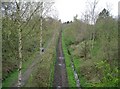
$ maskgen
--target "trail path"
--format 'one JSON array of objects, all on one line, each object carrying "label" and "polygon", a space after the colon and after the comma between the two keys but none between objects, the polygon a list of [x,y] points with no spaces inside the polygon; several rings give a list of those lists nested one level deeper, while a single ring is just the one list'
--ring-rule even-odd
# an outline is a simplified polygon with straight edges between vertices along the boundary
[{"label": "trail path", "polygon": [[64,87],[68,87],[68,82],[66,68],[65,62],[63,54],[62,45],[62,37],[61,32],[60,32],[58,40],[57,53],[56,51],[57,55],[57,59],[55,65],[55,69],[54,73],[55,71],[54,76],[53,87],[61,88]]},{"label": "trail path", "polygon": [[[35,57],[35,61],[34,59],[32,63],[22,75],[22,81],[21,82],[23,87],[25,84],[26,84],[31,74],[34,69],[36,64],[41,62],[40,58],[42,57],[39,55],[39,50],[38,53],[34,54],[37,55]],[[48,49],[53,41],[55,40],[56,33],[55,31],[51,39],[51,41],[50,39],[45,49],[45,52],[44,53],[48,52],[47,51],[46,49]],[[13,81],[12,85],[13,87],[17,87],[17,80]]]}]

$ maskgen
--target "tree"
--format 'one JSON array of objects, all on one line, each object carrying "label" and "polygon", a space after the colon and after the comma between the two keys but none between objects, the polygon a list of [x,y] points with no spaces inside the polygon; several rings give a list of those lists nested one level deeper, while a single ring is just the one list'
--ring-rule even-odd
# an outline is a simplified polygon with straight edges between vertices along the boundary
[{"label": "tree", "polygon": [[53,2],[39,2],[40,6],[40,55],[43,49],[42,37],[43,23],[43,18],[47,16],[48,12],[49,12],[51,7],[53,4]]},{"label": "tree", "polygon": [[84,15],[88,15],[89,19],[89,23],[91,24],[95,24],[97,17],[98,14],[96,10],[98,2],[99,1],[95,0],[91,2],[89,1],[87,1],[87,10],[86,10]]},{"label": "tree", "polygon": [[22,73],[21,69],[22,71],[22,60],[23,62],[22,57],[22,29],[20,27],[20,7],[18,3],[16,1],[17,9],[17,17],[16,15],[17,19],[18,27],[18,32],[19,36],[18,34],[19,40],[19,49],[18,47],[19,51],[18,49],[19,55],[20,65],[19,66],[19,70],[18,83],[18,87],[21,87]]},{"label": "tree", "polygon": [[78,17],[77,13],[75,17],[74,15],[74,19],[73,17],[74,21],[77,21]]},{"label": "tree", "polygon": [[[24,27],[28,24],[31,18],[38,9],[39,7],[38,5],[33,12],[32,11],[32,15],[31,13],[30,16],[28,20],[24,26],[21,22],[22,19],[21,14],[20,10],[21,12],[20,7],[20,2],[18,3],[19,2],[15,2],[16,4],[17,10],[16,14],[17,12],[16,16],[18,25],[18,32],[19,36],[18,34],[19,42],[19,46],[18,47],[19,51],[18,49],[19,55],[19,61],[20,59],[19,69],[18,82],[18,87],[19,87],[23,86],[21,85],[22,75],[22,64],[23,60],[22,53],[22,31]],[[26,10],[25,11],[26,13]]]},{"label": "tree", "polygon": [[[29,12],[31,13],[29,13],[25,16],[29,16],[26,20],[26,24],[22,24],[18,25],[19,33],[19,55],[20,63],[19,70],[18,83],[18,87],[22,86],[21,85],[21,80],[22,76],[21,76],[22,62],[23,61],[22,58],[22,34],[21,36],[22,32],[21,34],[22,30],[22,28],[23,30],[25,26],[27,26],[30,21],[31,17],[32,19],[34,14],[38,14],[40,16],[39,20],[40,18],[40,56],[41,54],[41,53],[43,50],[42,35],[43,25],[43,21],[44,19],[42,18],[46,17],[46,16],[50,9],[51,5],[53,5],[53,3],[45,2],[38,2],[37,4],[35,3],[36,4],[36,8],[33,7],[32,10],[34,10]],[[17,19],[18,17],[18,23],[20,20],[19,21],[20,18],[20,9],[19,11],[20,5],[17,4],[18,14]]]},{"label": "tree", "polygon": [[109,17],[107,16],[111,16],[110,15],[109,11],[104,8],[99,14],[99,17],[104,18]]},{"label": "tree", "polygon": [[96,22],[96,23],[100,21],[98,20],[106,19],[104,18],[110,17],[110,15],[109,11],[104,8],[100,13],[99,12],[98,18]]},{"label": "tree", "polygon": [[[59,23],[58,22],[56,19],[50,18],[49,21],[46,20],[49,15],[47,14],[50,12],[51,8],[50,7],[54,4],[51,2],[42,2],[44,3],[38,2],[28,2],[24,1],[20,2],[18,0],[11,3],[9,2],[4,3],[4,1],[1,6],[2,6],[3,17],[2,20],[3,24],[2,25],[3,29],[2,34],[3,38],[2,42],[3,44],[2,51],[3,61],[2,59],[3,65],[3,78],[1,79],[6,80],[8,76],[9,78],[9,73],[11,73],[15,70],[18,69],[18,82],[17,86],[20,87],[23,85],[21,84],[22,78],[22,74],[23,66],[22,64],[32,56],[29,54],[35,55],[34,53],[38,50],[33,50],[31,49],[36,49],[43,46],[43,42],[44,44],[47,38],[48,41],[48,39],[51,35],[52,34],[55,28],[57,28]],[[45,38],[44,43],[41,39],[44,37]],[[39,39],[40,40],[41,40],[41,46],[39,45],[40,43]],[[40,36],[38,36],[42,34],[42,33],[45,35]],[[48,34],[48,30],[50,30],[49,33]],[[53,29],[52,32],[51,29],[52,29]],[[42,28],[42,32],[41,30]],[[43,30],[44,28],[44,32]],[[46,36],[47,35],[49,36]]]},{"label": "tree", "polygon": [[[89,12],[90,14],[91,24],[95,24],[97,18],[96,9],[98,2],[99,1],[95,0],[94,1],[90,3],[89,1],[89,4],[90,8]],[[96,33],[94,27],[90,38],[91,39],[93,40],[91,47],[92,49],[93,47],[93,46],[95,39],[95,35]]]}]

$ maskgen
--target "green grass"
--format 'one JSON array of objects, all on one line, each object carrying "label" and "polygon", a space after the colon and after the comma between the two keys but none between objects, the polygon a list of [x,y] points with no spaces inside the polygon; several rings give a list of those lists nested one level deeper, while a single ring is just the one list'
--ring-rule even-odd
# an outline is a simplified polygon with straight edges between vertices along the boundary
[{"label": "green grass", "polygon": [[14,72],[10,74],[9,75],[9,76],[6,80],[2,82],[2,87],[10,87],[10,86],[12,82],[10,81],[13,81],[17,79],[18,77],[18,71],[16,70],[14,70]]},{"label": "green grass", "polygon": [[45,42],[44,47],[45,47],[46,51],[45,52],[42,56],[43,61],[42,62],[42,63],[37,64],[34,69],[32,73],[31,72],[32,76],[31,75],[29,79],[28,80],[28,81],[25,85],[25,87],[52,87],[53,83],[54,75],[54,66],[56,58],[56,50],[55,46],[57,46],[56,43],[58,36],[56,33],[54,41],[50,44],[48,49],[46,49],[47,48],[49,43],[53,38],[53,36],[51,37]]},{"label": "green grass", "polygon": [[[5,87],[10,87],[12,83],[18,79],[18,69],[14,70],[14,72],[10,74],[9,75],[9,76],[6,80],[2,82],[2,86]],[[23,64],[22,73],[24,73],[28,67],[33,61],[34,57],[33,59],[34,55],[34,54],[30,56],[29,60],[25,61]]]},{"label": "green grass", "polygon": [[[66,61],[65,59],[67,68],[68,75],[71,75],[68,77],[69,83],[71,86],[72,87],[76,86],[75,83],[76,85],[73,72],[71,69],[72,69],[70,63],[70,55],[68,55],[68,53],[67,48],[65,44],[68,44],[69,42],[69,41],[64,39],[64,33],[62,34],[63,40],[62,41],[63,45],[63,49],[65,57]],[[82,87],[91,87],[91,83],[88,83],[86,78],[83,76],[82,75],[81,71],[80,73],[81,67],[81,65],[85,65],[82,63],[87,63],[83,61],[85,60],[79,58],[75,56],[73,56],[73,60],[75,67],[76,70],[78,74],[81,86]],[[71,47],[68,47],[70,52],[74,52],[73,51],[72,49],[69,48]],[[93,50],[97,51],[97,47],[96,49]],[[89,61],[86,62],[89,63]],[[97,45],[99,44],[94,44]],[[68,46],[70,46],[69,44]]]},{"label": "green grass", "polygon": [[[49,87],[52,87],[53,83],[54,73],[54,67],[56,56],[56,51],[54,51],[55,56],[54,54],[53,59],[53,60],[50,65],[50,74],[49,83]],[[31,77],[27,80],[29,81],[24,85],[24,87],[28,87],[29,85],[29,88],[32,84],[32,87],[36,85],[33,84],[34,79],[35,81],[34,77],[37,70],[35,70],[31,73],[34,75],[30,76]],[[45,49],[47,46],[48,45],[45,45]],[[46,44],[47,44],[47,43],[46,42]]]},{"label": "green grass", "polygon": [[[53,59],[53,61],[50,66],[51,68],[50,67],[51,70],[50,75],[49,86],[52,87],[53,87],[54,74],[55,66],[55,62],[57,57],[56,53],[56,49],[55,48]],[[56,43],[56,47],[57,49],[58,42],[58,38],[57,36]]]},{"label": "green grass", "polygon": [[49,87],[53,87],[54,74],[55,67],[56,55],[56,49],[54,52],[53,61],[50,66],[50,74],[49,83]]},{"label": "green grass", "polygon": [[[53,61],[50,66],[51,71],[50,72],[50,76],[49,83],[49,87],[53,87],[54,74],[54,72],[55,66],[54,68],[55,63],[56,55],[55,56],[54,54]],[[56,54],[56,53],[55,52],[55,54]]]},{"label": "green grass", "polygon": [[[82,87],[109,87],[115,86],[117,79],[115,75],[118,72],[114,72],[115,68],[117,68],[117,67],[114,62],[117,62],[117,56],[116,57],[117,51],[117,41],[115,40],[117,32],[115,29],[117,25],[115,25],[116,23],[113,22],[117,22],[112,20],[106,19],[109,23],[106,24],[108,25],[105,25],[102,23],[106,21],[101,21],[100,23],[96,23],[95,29],[94,26],[87,25],[91,28],[86,27],[86,25],[84,22],[83,24],[79,23],[76,26],[76,22],[72,22],[75,24],[71,25],[66,25],[66,27],[64,29],[64,41],[67,46],[68,50],[70,51],[73,56],[73,59],[76,71],[77,71],[80,81]],[[100,66],[104,68],[99,69],[96,68],[97,64],[98,63],[103,60],[105,60],[109,59],[107,56],[109,55],[111,64],[112,70],[113,68],[112,72],[109,72],[107,66],[105,69],[104,67],[108,64],[106,64]],[[82,43],[84,49],[84,41],[86,41],[88,45],[88,53],[87,60],[83,60],[86,58],[79,58],[81,57],[81,53]],[[96,33],[96,38],[94,42],[92,41],[94,40],[89,40],[89,36],[90,38],[93,30],[94,31],[95,30],[97,34]],[[107,74],[103,74],[101,71],[105,72],[106,70],[107,72]],[[93,48],[91,48],[91,44],[94,43]],[[84,39],[84,37],[87,39],[81,40],[83,36]],[[75,43],[77,40],[78,44]],[[112,74],[112,80],[110,79],[111,77]],[[90,32],[88,31],[89,29],[90,31]],[[72,44],[70,43],[71,41],[72,43]],[[114,23],[114,24],[110,24],[113,23]],[[96,27],[97,25],[97,29]],[[74,35],[75,33],[75,37]],[[90,49],[89,47],[90,45]],[[115,58],[116,60],[114,60]],[[104,78],[104,82],[103,80]],[[85,29],[87,30],[84,30]],[[90,33],[87,33],[88,32]]]},{"label": "green grass", "polygon": [[62,32],[62,43],[63,51],[65,59],[66,67],[68,80],[69,87],[76,87],[76,82],[74,78],[74,73],[72,69],[71,64],[70,55],[69,55],[64,41],[64,36]]},{"label": "green grass", "polygon": [[29,87],[27,86],[32,87],[34,87],[30,85],[33,85],[31,83],[33,79],[33,75],[31,74],[27,82],[23,87]]},{"label": "green grass", "polygon": [[[77,71],[80,81],[80,83],[82,87],[87,87],[85,88],[90,87],[104,87],[111,86],[111,87],[115,86],[113,82],[115,81],[110,80],[112,81],[101,83],[97,81],[99,81],[97,77],[98,76],[93,77],[95,76],[92,76],[94,72],[93,71],[95,70],[91,70],[91,74],[92,73],[91,75],[90,73],[92,80],[94,79],[97,79],[96,82],[96,83],[92,81],[91,82],[85,78],[85,76],[80,75],[83,74],[84,70],[81,74],[81,71],[79,71],[83,68],[88,68],[88,69],[90,72],[89,68],[91,68],[91,66],[94,66],[94,63],[98,63],[98,59],[94,60],[96,59],[91,59],[85,60],[81,58],[75,57],[74,55],[73,59],[74,57],[73,63],[74,61],[75,68]],[[92,50],[91,50],[93,58],[94,56],[95,58],[97,54],[95,53],[98,53],[100,45],[98,41],[96,41]],[[72,49],[70,49],[71,53],[73,52]],[[103,66],[107,65],[105,64],[106,65],[101,65]],[[105,69],[104,67],[102,70]],[[106,68],[107,70],[109,69],[107,68]]]},{"label": "green grass", "polygon": [[80,65],[84,64],[83,63],[82,59],[79,59],[74,57],[73,63],[74,61],[75,68],[78,74],[81,86],[82,87],[91,87],[91,84],[87,82],[86,78],[80,74],[83,74],[80,72],[81,68]]},{"label": "green grass", "polygon": [[92,55],[95,56],[96,56],[99,49],[100,49],[100,45],[99,40],[95,40],[97,41],[94,41],[93,49],[91,51]]}]

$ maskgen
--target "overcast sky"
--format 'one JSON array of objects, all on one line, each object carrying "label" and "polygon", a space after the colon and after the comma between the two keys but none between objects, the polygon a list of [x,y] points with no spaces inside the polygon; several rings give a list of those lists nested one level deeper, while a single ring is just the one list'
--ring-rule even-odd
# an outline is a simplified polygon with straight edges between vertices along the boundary
[{"label": "overcast sky", "polygon": [[[55,6],[58,11],[58,16],[60,20],[61,18],[62,22],[73,20],[73,15],[74,17],[77,13],[78,15],[79,19],[81,17],[81,13],[84,13],[86,9],[87,5],[86,1],[87,3],[87,1],[91,2],[95,0],[55,0]],[[98,12],[102,11],[103,8],[107,8],[110,7],[108,8],[112,11],[110,11],[113,16],[117,16],[118,14],[118,3],[120,0],[98,0],[98,2],[96,10]]]}]

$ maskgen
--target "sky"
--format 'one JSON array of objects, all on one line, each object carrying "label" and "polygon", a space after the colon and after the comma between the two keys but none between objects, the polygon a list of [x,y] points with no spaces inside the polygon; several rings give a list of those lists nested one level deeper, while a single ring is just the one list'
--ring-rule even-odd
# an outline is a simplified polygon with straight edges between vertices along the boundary
[{"label": "sky", "polygon": [[[84,13],[87,8],[88,10],[87,6],[87,2],[91,2],[95,0],[55,0],[55,6],[58,12],[58,18],[61,19],[62,22],[69,21],[73,20],[73,17],[76,16],[77,13],[79,19],[80,17],[81,19],[82,13]],[[104,9],[104,8],[108,9],[109,7],[110,12],[113,16],[117,16],[118,14],[118,3],[120,0],[97,0],[98,2],[96,9],[96,13],[97,11],[98,13]]]}]

